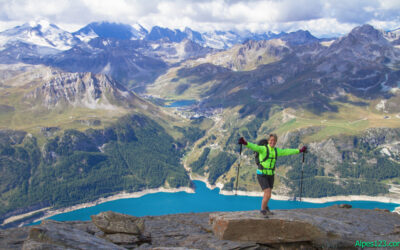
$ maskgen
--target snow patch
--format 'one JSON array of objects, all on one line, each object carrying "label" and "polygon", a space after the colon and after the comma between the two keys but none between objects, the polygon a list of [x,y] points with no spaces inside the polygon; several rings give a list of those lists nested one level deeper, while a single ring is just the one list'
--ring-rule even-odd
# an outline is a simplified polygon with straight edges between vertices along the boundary
[{"label": "snow patch", "polygon": [[44,19],[40,19],[35,21],[30,21],[29,23],[30,27],[32,27],[33,28],[38,26],[39,24],[43,30],[48,30],[50,26],[50,25],[49,21],[48,21]]},{"label": "snow patch", "polygon": [[388,79],[388,75],[386,73],[385,77],[385,81],[381,83],[381,91],[385,92],[389,92],[392,88],[392,87],[386,85]]},{"label": "snow patch", "polygon": [[111,71],[111,65],[109,61],[106,66],[102,69],[101,73],[104,74],[109,74]]},{"label": "snow patch", "polygon": [[335,40],[329,40],[331,41],[326,41],[320,42],[321,45],[326,47],[330,47]]},{"label": "snow patch", "polygon": [[273,39],[268,42],[273,46],[277,46],[276,47],[280,46],[284,47],[288,47],[287,42],[281,39]]},{"label": "snow patch", "polygon": [[87,34],[82,34],[76,35],[77,38],[86,43],[87,43],[91,40],[98,37],[98,35],[94,32],[92,30]]},{"label": "snow patch", "polygon": [[385,111],[385,107],[387,100],[382,100],[374,107],[379,111],[388,112],[386,111]]},{"label": "snow patch", "polygon": [[155,50],[159,48],[161,46],[159,44],[153,43],[152,42],[151,46],[153,50]]},{"label": "snow patch", "polygon": [[130,97],[130,93],[127,91],[122,91],[118,89],[118,93],[122,95],[122,96],[126,98]]}]

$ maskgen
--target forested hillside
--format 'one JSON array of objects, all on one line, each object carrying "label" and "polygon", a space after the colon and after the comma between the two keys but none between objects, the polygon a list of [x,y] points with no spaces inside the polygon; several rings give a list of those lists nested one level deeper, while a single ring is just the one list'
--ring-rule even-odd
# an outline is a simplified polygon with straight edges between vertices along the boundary
[{"label": "forested hillside", "polygon": [[172,188],[191,185],[190,180],[180,161],[187,143],[191,143],[202,135],[201,130],[192,128],[190,133],[181,128],[185,138],[177,141],[168,134],[165,129],[152,120],[142,115],[128,115],[121,118],[111,126],[104,129],[88,129],[83,132],[76,130],[67,130],[60,135],[47,140],[42,149],[38,145],[37,138],[25,132],[8,130],[0,132],[0,212],[1,218],[6,217],[7,213],[13,211],[29,211],[30,208],[47,206],[60,207],[94,200],[98,198],[124,191],[131,192],[164,186]]}]

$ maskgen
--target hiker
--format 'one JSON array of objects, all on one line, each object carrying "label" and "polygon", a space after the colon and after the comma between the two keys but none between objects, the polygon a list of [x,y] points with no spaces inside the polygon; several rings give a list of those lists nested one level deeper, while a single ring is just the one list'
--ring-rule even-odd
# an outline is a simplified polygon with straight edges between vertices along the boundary
[{"label": "hiker", "polygon": [[263,145],[258,145],[248,142],[242,137],[240,138],[238,143],[244,145],[248,148],[258,153],[258,160],[259,160],[257,172],[257,178],[260,185],[264,193],[262,201],[260,214],[265,217],[269,214],[273,213],[269,210],[268,203],[271,197],[271,193],[273,186],[274,182],[275,164],[278,157],[296,154],[302,153],[307,151],[307,147],[305,145],[300,149],[282,149],[275,147],[278,138],[276,134],[269,134],[269,140],[261,140],[259,144]]}]

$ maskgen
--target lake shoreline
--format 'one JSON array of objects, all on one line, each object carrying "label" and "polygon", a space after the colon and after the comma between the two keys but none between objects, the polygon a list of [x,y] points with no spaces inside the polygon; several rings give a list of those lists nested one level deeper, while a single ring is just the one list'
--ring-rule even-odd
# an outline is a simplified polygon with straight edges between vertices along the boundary
[{"label": "lake shoreline", "polygon": [[34,220],[33,223],[56,215],[73,211],[94,206],[107,202],[121,199],[138,198],[148,194],[161,193],[161,192],[170,193],[184,192],[189,193],[193,193],[196,191],[189,187],[173,188],[169,188],[159,187],[161,188],[149,189],[132,193],[122,192],[114,195],[103,197],[91,202],[82,203],[75,205],[63,208],[53,210],[52,207],[43,208],[26,213],[17,215],[16,216],[12,216],[4,220],[3,224],[0,225],[2,226],[24,218],[36,213],[40,212],[44,212],[45,214],[39,218]]},{"label": "lake shoreline", "polygon": [[[33,222],[40,221],[56,215],[94,206],[107,202],[121,199],[138,198],[148,194],[161,193],[161,192],[170,193],[182,192],[191,193],[195,193],[195,189],[189,187],[175,188],[166,188],[162,187],[160,188],[150,189],[131,193],[123,192],[106,197],[100,198],[92,202],[82,203],[72,206],[53,210],[51,207],[44,208],[26,213],[10,217],[4,220],[2,226],[24,218],[30,216],[35,213],[44,212],[45,214],[39,218],[34,220]],[[316,204],[341,201],[371,201],[375,202],[400,204],[400,198],[395,198],[382,196],[378,197],[359,195],[350,195],[348,196],[340,195],[336,196],[317,198],[311,198],[303,197],[302,202],[318,203]],[[209,183],[206,177],[198,176],[190,176],[192,181],[199,181],[204,182],[208,189],[212,190],[219,187],[219,194],[230,196],[237,194],[235,191],[230,191],[222,190],[223,184],[221,183],[217,183],[213,185]],[[262,197],[262,191],[244,191],[238,190],[237,195],[241,196]],[[284,196],[282,195],[272,194],[271,200],[279,200],[288,201],[293,200],[293,197]],[[393,211],[400,214],[400,205],[393,210]]]},{"label": "lake shoreline", "polygon": [[45,215],[40,218],[35,220],[35,222],[60,214],[73,211],[84,208],[91,207],[107,202],[112,201],[118,200],[122,199],[137,198],[141,197],[145,195],[157,193],[175,193],[180,192],[193,193],[196,191],[189,187],[173,188],[169,188],[159,187],[161,188],[150,189],[137,192],[128,193],[124,192],[120,193],[107,197],[100,198],[92,202],[85,203],[79,204],[69,207],[59,209],[55,210],[51,210],[47,211]]},{"label": "lake shoreline", "polygon": [[[302,201],[306,202],[315,203],[322,203],[342,201],[372,201],[386,203],[391,203],[400,204],[400,197],[396,198],[384,196],[374,197],[376,196],[356,195],[336,195],[338,196],[333,196],[317,198],[312,198],[302,197]],[[195,176],[191,176],[191,179],[203,182],[206,184],[207,188],[212,189],[218,188],[220,189],[219,193],[222,195],[235,195],[237,192],[233,191],[222,190],[223,187],[223,183],[217,183],[213,185],[209,183],[206,177]],[[263,195],[262,191],[244,191],[238,190],[237,195],[243,196],[262,197]],[[293,200],[293,197],[285,196],[272,193],[271,200]]]},{"label": "lake shoreline", "polygon": [[[390,203],[399,204],[399,206],[395,208],[392,212],[396,212],[400,214],[400,197],[396,198],[384,196],[374,197],[376,196],[356,195],[339,195],[337,196],[333,196],[317,198],[312,198],[302,197],[302,201],[305,202],[321,204],[323,203],[343,201],[343,202],[360,201],[365,201],[386,203]],[[236,195],[236,192],[232,191],[222,190],[224,184],[220,183],[213,185],[209,183],[206,177],[195,176],[191,176],[191,179],[203,182],[206,184],[207,188],[211,189],[220,188],[219,194],[224,195]],[[237,195],[244,196],[258,197],[262,197],[263,195],[262,191],[244,191],[238,190]],[[285,196],[272,193],[271,200],[277,200],[288,201],[293,200],[293,197]]]}]

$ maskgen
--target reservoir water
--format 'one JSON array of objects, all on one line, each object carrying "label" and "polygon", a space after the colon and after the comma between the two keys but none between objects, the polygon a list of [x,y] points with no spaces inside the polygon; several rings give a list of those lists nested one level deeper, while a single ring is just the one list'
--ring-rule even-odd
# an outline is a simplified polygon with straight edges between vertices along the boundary
[{"label": "reservoir water", "polygon": [[[196,188],[196,193],[179,192],[175,193],[160,193],[148,194],[138,198],[129,198],[106,202],[95,206],[81,209],[53,216],[50,219],[61,221],[86,220],[90,220],[90,215],[94,215],[106,211],[112,211],[137,216],[145,216],[149,215],[153,216],[169,214],[197,212],[232,211],[259,210],[262,197],[236,196],[232,196],[220,195],[218,188],[211,190],[206,187],[205,183],[198,181],[194,181]],[[291,201],[271,200],[269,205],[272,210],[278,209],[314,208],[321,207],[325,207],[343,203],[350,204],[355,208],[370,209],[376,208],[393,210],[400,204],[365,201],[341,201],[322,203],[314,203],[295,201]]]},{"label": "reservoir water", "polygon": [[196,100],[179,100],[181,101],[176,101],[170,104],[165,106],[166,107],[181,107],[188,106],[192,105],[196,103]]}]

